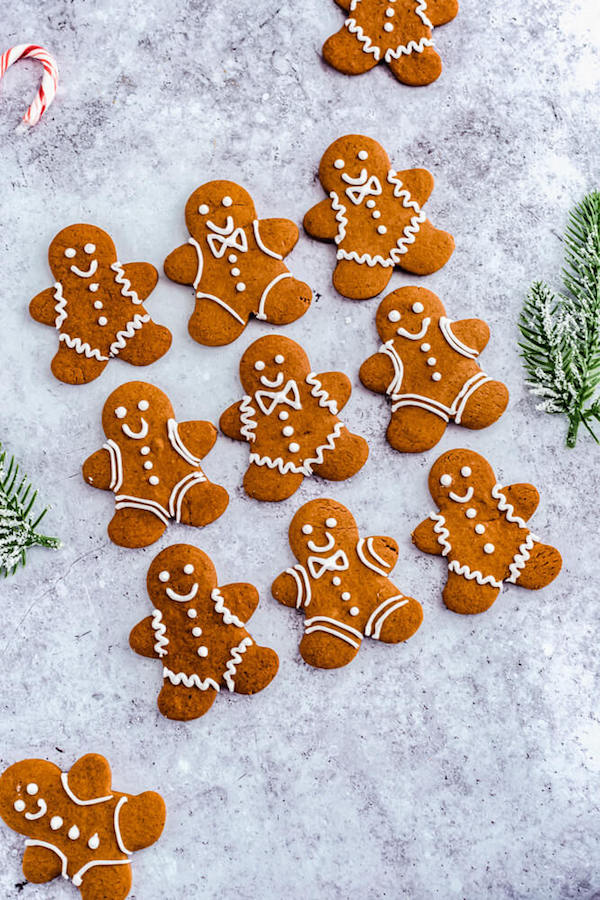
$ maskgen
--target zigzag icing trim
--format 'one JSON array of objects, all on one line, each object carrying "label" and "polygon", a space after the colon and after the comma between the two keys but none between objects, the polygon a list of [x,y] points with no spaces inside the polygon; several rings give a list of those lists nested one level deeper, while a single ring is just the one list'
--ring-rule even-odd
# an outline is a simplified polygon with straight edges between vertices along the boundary
[{"label": "zigzag icing trim", "polygon": [[235,691],[235,686],[234,677],[238,667],[242,661],[242,655],[254,643],[250,637],[245,637],[240,644],[230,650],[231,657],[226,664],[226,670],[223,675],[223,677],[230,691]]},{"label": "zigzag icing trim", "polygon": [[150,321],[150,314],[143,315],[138,313],[134,315],[133,319],[129,321],[125,329],[118,331],[114,342],[110,346],[110,354],[114,356],[118,355],[119,351],[125,348],[127,340],[131,338],[142,328],[144,324]]},{"label": "zigzag icing trim", "polygon": [[336,401],[332,399],[329,399],[329,394],[323,389],[320,381],[315,373],[311,372],[306,377],[306,382],[311,388],[311,395],[319,400],[319,406],[326,408],[334,415],[338,415],[338,407]]},{"label": "zigzag icing trim", "polygon": [[54,298],[56,302],[55,307],[56,316],[55,323],[55,328],[60,329],[68,314],[66,313],[67,300],[64,296],[61,282],[56,282],[54,285]]},{"label": "zigzag icing trim", "polygon": [[[530,532],[528,532],[525,542],[520,545],[519,550],[509,568],[511,575],[506,580],[512,583],[515,583],[530,557],[530,551],[539,538]],[[524,529],[528,528],[523,518],[515,514],[513,505],[511,505],[502,492],[500,484],[496,484],[492,489],[492,495],[498,502],[498,508],[505,516],[508,521],[517,524],[520,528]]]},{"label": "zigzag icing trim", "polygon": [[219,693],[220,687],[214,679],[210,677],[202,679],[195,673],[188,675],[183,672],[176,673],[164,666],[163,671],[163,678],[167,679],[174,685],[184,684],[187,687],[196,687],[203,691],[212,688]]},{"label": "zigzag icing trim", "polygon": [[338,233],[334,239],[335,243],[339,245],[346,237],[346,227],[348,222],[345,205],[340,200],[337,192],[331,191],[329,195],[332,202],[332,208],[336,213],[335,218],[338,224]]},{"label": "zigzag icing trim", "polygon": [[221,615],[225,624],[232,624],[243,629],[244,623],[230,611],[225,604],[224,598],[219,589],[216,588],[211,591],[211,599],[215,605],[214,607],[216,612]]},{"label": "zigzag icing trim", "polygon": [[113,272],[115,272],[115,281],[121,288],[121,295],[128,298],[133,304],[140,305],[143,301],[139,299],[137,293],[131,289],[131,284],[125,275],[124,270],[120,262],[116,260],[110,267]]},{"label": "zigzag icing trim", "polygon": [[410,55],[414,53],[423,53],[425,48],[434,46],[433,39],[424,37],[418,42],[411,40],[407,45],[400,45],[394,50],[388,49],[384,56],[385,61],[389,63],[393,59],[397,59],[404,55]]},{"label": "zigzag icing trim", "polygon": [[108,361],[110,357],[102,355],[99,349],[91,347],[89,343],[81,341],[81,339],[77,337],[72,337],[65,333],[61,333],[58,340],[63,342],[72,349],[74,349],[77,354],[84,355],[88,358],[95,358],[99,361]]},{"label": "zigzag icing trim", "polygon": [[266,456],[261,456],[256,453],[250,453],[250,461],[259,466],[265,465],[271,469],[277,469],[284,475],[290,472],[307,476],[312,474],[312,466],[323,462],[324,458],[324,452],[335,449],[335,442],[340,436],[344,427],[341,422],[337,422],[332,433],[328,437],[326,443],[319,446],[315,452],[315,457],[304,460],[301,466],[290,461],[286,462],[281,457],[273,458]]},{"label": "zigzag icing trim", "polygon": [[167,655],[167,650],[163,649],[169,644],[169,640],[165,637],[166,633],[166,626],[163,621],[163,616],[161,611],[157,609],[153,609],[152,627],[155,633],[156,640],[154,645],[154,649],[158,656],[162,657]]},{"label": "zigzag icing trim", "polygon": [[252,398],[246,394],[243,399],[240,406],[240,418],[242,425],[240,432],[245,439],[252,444],[256,439],[254,432],[258,426],[255,417],[256,411],[252,405]]},{"label": "zigzag icing trim", "polygon": [[[345,20],[345,24],[349,32],[355,35],[357,39],[362,45],[363,52],[372,54],[377,62],[381,59],[381,52],[379,47],[373,45],[371,38],[365,34],[361,26],[360,27],[352,16]],[[351,7],[352,12],[356,7],[358,0],[353,0]]]},{"label": "zigzag icing trim", "polygon": [[[364,31],[353,16],[349,16],[345,21],[345,25],[350,33],[354,35],[361,44],[363,52],[372,55],[377,62],[381,60],[381,50]],[[422,53],[426,47],[434,47],[433,39],[424,36],[419,42],[412,40],[405,44],[399,44],[395,50],[389,49],[384,54],[385,61],[389,63],[393,59],[397,59],[402,55],[410,55],[414,53]],[[432,30],[434,26],[426,14],[427,6],[426,0],[418,0],[414,12],[421,20],[424,26]],[[355,12],[361,0],[352,0],[349,11],[351,13]],[[396,0],[389,0],[390,5]]]}]

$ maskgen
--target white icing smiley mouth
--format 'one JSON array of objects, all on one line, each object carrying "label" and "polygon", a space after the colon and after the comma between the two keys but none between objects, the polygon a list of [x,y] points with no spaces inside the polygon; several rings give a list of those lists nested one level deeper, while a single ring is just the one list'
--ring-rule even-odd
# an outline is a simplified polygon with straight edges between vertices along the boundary
[{"label": "white icing smiley mouth", "polygon": [[25,812],[25,818],[31,821],[36,820],[44,816],[47,812],[47,805],[45,801],[41,798],[36,802],[40,810],[36,813]]},{"label": "white icing smiley mouth", "polygon": [[398,328],[396,333],[400,336],[407,338],[410,340],[419,340],[423,338],[426,334],[430,324],[431,320],[429,317],[423,318],[423,324],[421,329],[418,333],[413,333],[401,327]]},{"label": "white icing smiley mouth", "polygon": [[98,266],[98,260],[93,260],[88,270],[86,271],[79,269],[77,266],[73,265],[70,268],[71,271],[79,277],[83,278],[87,278],[91,277],[96,273]]},{"label": "white icing smiley mouth", "polygon": [[325,535],[327,538],[327,544],[323,545],[317,545],[311,540],[307,542],[307,546],[311,551],[319,553],[323,553],[328,551],[333,548],[335,544],[335,540],[333,536],[330,532],[326,531]]},{"label": "white icing smiley mouth", "polygon": [[198,583],[195,583],[191,589],[187,594],[180,594],[167,587],[166,592],[167,596],[172,600],[178,602],[186,602],[190,601],[194,599],[197,593],[199,585]]},{"label": "white icing smiley mouth", "polygon": [[142,416],[141,421],[142,425],[140,430],[138,432],[134,432],[127,424],[122,424],[122,430],[126,436],[136,440],[140,440],[145,438],[148,435],[149,427],[148,423]]},{"label": "white icing smiley mouth", "polygon": [[273,381],[269,380],[265,375],[260,376],[260,381],[265,387],[272,388],[277,388],[281,386],[284,380],[284,374],[281,370]]},{"label": "white icing smiley mouth", "polygon": [[353,177],[347,173],[342,173],[341,178],[347,183],[352,185],[361,186],[367,182],[368,178],[368,172],[366,168],[362,168],[360,173],[357,177]]},{"label": "white icing smiley mouth", "polygon": [[465,503],[471,500],[473,496],[474,490],[473,486],[470,486],[466,494],[462,497],[453,492],[449,492],[449,496],[454,502],[461,503]]}]

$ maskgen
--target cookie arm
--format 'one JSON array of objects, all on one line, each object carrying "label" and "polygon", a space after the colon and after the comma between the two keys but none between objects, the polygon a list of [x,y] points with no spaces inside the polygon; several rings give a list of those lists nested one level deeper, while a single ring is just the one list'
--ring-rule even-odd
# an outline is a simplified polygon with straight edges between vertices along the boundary
[{"label": "cookie arm", "polygon": [[324,199],[308,211],[305,216],[303,222],[304,228],[312,237],[322,240],[333,240],[336,236],[338,232],[338,223],[336,219],[336,215],[330,199]]},{"label": "cookie arm", "polygon": [[374,558],[376,564],[391,571],[394,567],[397,561],[399,552],[398,544],[393,538],[385,536],[374,536],[366,539],[364,548],[368,550],[370,558]]},{"label": "cookie arm", "polygon": [[258,590],[252,585],[248,583],[233,583],[218,588],[221,594],[222,594],[225,602],[225,606],[235,615],[245,623],[250,618],[258,606],[259,600]]},{"label": "cookie arm", "polygon": [[469,348],[480,354],[488,343],[490,335],[490,329],[486,322],[479,319],[474,318],[453,321],[450,326],[451,331],[454,335],[459,340]]},{"label": "cookie arm", "polygon": [[217,435],[217,428],[211,423],[206,421],[194,420],[183,422],[178,424],[178,429],[179,435],[184,445],[194,455],[201,459],[208,454],[214,445]]},{"label": "cookie arm", "polygon": [[404,188],[408,190],[412,199],[416,201],[419,205],[423,205],[428,199],[434,187],[434,179],[432,175],[428,170],[420,168],[397,171],[394,176],[400,179]]},{"label": "cookie arm", "polygon": [[322,388],[329,396],[329,398],[335,400],[337,405],[338,411],[341,411],[348,401],[350,397],[352,389],[351,383],[349,379],[344,373],[334,371],[319,374],[316,376],[320,383]]},{"label": "cookie arm", "polygon": [[27,846],[23,855],[22,867],[25,878],[30,882],[39,884],[49,882],[62,874],[62,862],[60,858],[57,854],[45,847],[35,846]]},{"label": "cookie arm", "polygon": [[156,637],[152,624],[153,616],[148,616],[135,625],[131,631],[129,637],[130,648],[140,655],[150,658],[161,658],[161,655],[155,651]]},{"label": "cookie arm", "polygon": [[294,222],[281,218],[271,218],[256,221],[256,235],[259,240],[259,244],[263,244],[267,248],[283,257],[290,253],[297,242],[299,237],[299,232],[297,227]]},{"label": "cookie arm", "polygon": [[241,430],[243,426],[241,415],[241,406],[244,401],[240,401],[230,406],[221,416],[219,422],[219,427],[224,434],[232,439],[241,441],[246,439]]},{"label": "cookie arm", "polygon": [[187,243],[177,248],[168,255],[164,263],[164,271],[168,278],[178,283],[185,284],[194,284],[198,273],[198,254],[192,244]]},{"label": "cookie arm", "polygon": [[359,377],[363,385],[370,390],[379,393],[386,393],[395,376],[394,367],[390,357],[383,353],[379,352],[374,354],[362,363],[359,372]]},{"label": "cookie arm", "polygon": [[290,607],[297,608],[299,599],[297,582],[287,569],[279,575],[274,581],[271,588],[272,596],[281,604]]},{"label": "cookie arm", "polygon": [[146,299],[153,291],[158,281],[158,272],[152,264],[144,262],[136,262],[123,265],[124,276],[130,281],[132,290],[134,290],[140,300]]},{"label": "cookie arm", "polygon": [[77,760],[68,772],[67,778],[70,791],[81,800],[88,800],[106,796],[110,793],[111,783],[111,770],[108,762],[102,755],[90,753]]},{"label": "cookie arm", "polygon": [[533,515],[537,508],[540,500],[540,496],[537,490],[533,485],[526,483],[519,483],[499,488],[507,500],[514,508],[514,513],[526,521]]},{"label": "cookie arm", "polygon": [[157,793],[153,791],[147,791],[134,796],[128,795],[128,802],[121,807],[119,815],[119,828],[124,844],[130,851],[134,852],[150,846],[157,841],[163,830],[166,817],[166,810],[163,798]]},{"label": "cookie arm", "polygon": [[423,552],[434,555],[442,555],[443,548],[438,541],[438,536],[434,530],[434,523],[432,519],[428,518],[419,524],[412,534],[412,542]]},{"label": "cookie arm", "polygon": [[39,293],[30,301],[29,310],[31,317],[39,323],[51,326],[55,325],[57,315],[56,310],[55,290],[53,286]]},{"label": "cookie arm", "polygon": [[93,487],[103,490],[109,490],[112,479],[112,472],[110,458],[108,451],[103,448],[97,451],[86,459],[82,467],[82,472],[84,480]]},{"label": "cookie arm", "polygon": [[454,19],[458,13],[459,7],[458,0],[428,0],[427,5],[427,15],[429,19],[434,27],[440,26],[446,24]]}]

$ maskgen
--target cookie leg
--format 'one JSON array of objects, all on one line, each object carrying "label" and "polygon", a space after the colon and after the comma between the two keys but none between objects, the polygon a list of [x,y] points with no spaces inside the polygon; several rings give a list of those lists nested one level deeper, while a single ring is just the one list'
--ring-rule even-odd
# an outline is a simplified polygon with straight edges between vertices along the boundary
[{"label": "cookie leg", "polygon": [[229,502],[229,495],[225,488],[209,481],[195,484],[187,490],[181,501],[179,519],[180,523],[198,527],[204,526],[218,519],[224,512]]},{"label": "cookie leg", "polygon": [[125,361],[136,366],[146,366],[161,358],[170,348],[172,340],[171,332],[165,327],[150,321],[143,325],[141,329],[135,332],[133,336],[127,340],[124,348],[120,350],[118,356]]},{"label": "cookie leg", "polygon": [[84,874],[80,888],[82,900],[103,900],[108,897],[112,900],[125,900],[130,890],[132,881],[131,864],[123,864],[116,866],[99,866],[91,868]]},{"label": "cookie leg", "polygon": [[448,579],[443,591],[444,602],[448,609],[461,614],[477,614],[485,611],[490,608],[500,593],[500,589],[488,584],[484,585],[479,585],[476,580],[469,580],[453,572],[448,572]]},{"label": "cookie leg", "polygon": [[562,558],[558,550],[550,545],[536,543],[530,552],[530,556],[516,583],[528,589],[540,589],[551,583],[558,575],[562,566]]},{"label": "cookie leg", "polygon": [[392,266],[386,267],[379,265],[371,267],[366,264],[360,264],[352,260],[343,260],[338,260],[333,276],[333,283],[337,291],[343,296],[349,299],[368,299],[377,295],[386,288],[391,278],[393,270]]},{"label": "cookie leg", "polygon": [[415,241],[402,256],[398,265],[403,269],[409,272],[420,275],[427,275],[437,271],[443,267],[451,257],[455,247],[455,243],[451,234],[436,228],[427,219],[421,225]]},{"label": "cookie leg", "polygon": [[[373,619],[371,636],[386,643],[399,643],[407,640],[419,629],[423,619],[423,611],[420,603],[413,598],[401,597],[397,601],[378,607],[380,611],[376,610]],[[403,605],[397,606],[405,600],[409,601]]]},{"label": "cookie leg", "polygon": [[238,665],[234,678],[235,692],[242,694],[254,694],[264,689],[273,679],[277,673],[279,664],[277,653],[270,648],[253,644],[242,654],[242,662]]},{"label": "cookie leg", "polygon": [[357,654],[360,647],[360,642],[358,638],[352,638],[353,644],[322,631],[318,631],[308,634],[304,634],[299,646],[300,653],[305,662],[313,667],[329,669],[345,666],[352,661]]},{"label": "cookie leg", "polygon": [[262,306],[262,312],[256,316],[276,325],[286,325],[300,318],[308,309],[312,300],[312,290],[308,285],[294,278],[283,278],[270,289]]},{"label": "cookie leg", "polygon": [[507,406],[509,398],[508,390],[504,384],[498,381],[491,381],[485,383],[469,397],[460,418],[460,424],[471,429],[479,429],[487,427],[497,421],[503,414]]},{"label": "cookie leg", "polygon": [[392,59],[389,63],[389,67],[396,78],[401,82],[408,85],[417,86],[427,85],[438,79],[442,71],[442,62],[440,57],[433,47],[426,47],[422,53],[412,53],[408,55],[402,55],[397,59]]},{"label": "cookie leg", "polygon": [[436,414],[420,407],[405,406],[400,408],[392,413],[387,432],[387,440],[394,449],[400,452],[409,453],[423,452],[430,449],[436,445],[444,434],[447,425],[446,421]]},{"label": "cookie leg", "polygon": [[120,546],[131,548],[139,548],[148,546],[158,540],[164,532],[166,527],[163,521],[153,514],[145,510],[130,508],[124,508],[116,511],[108,526],[108,534],[112,542]]},{"label": "cookie leg", "polygon": [[174,685],[169,681],[165,681],[157,699],[157,704],[160,711],[165,717],[175,720],[184,721],[195,719],[204,715],[214,703],[217,693],[215,689],[210,687],[204,691],[194,687],[187,688],[184,684]]},{"label": "cookie leg", "polygon": [[375,59],[374,55],[363,51],[362,46],[355,34],[352,34],[345,25],[340,31],[328,38],[322,49],[322,54],[326,62],[339,71],[349,75],[358,75],[368,71],[377,65],[378,60]]},{"label": "cookie leg", "polygon": [[345,427],[335,442],[334,450],[325,450],[323,463],[312,465],[313,473],[328,480],[340,481],[350,478],[360,470],[368,458],[368,445],[364,438],[350,432]]},{"label": "cookie leg", "polygon": [[60,875],[62,871],[62,863],[57,854],[46,848],[38,846],[27,846],[23,856],[22,866],[25,877],[28,881],[36,884],[49,882]]},{"label": "cookie leg", "polygon": [[245,315],[240,315],[241,320],[237,317],[238,313],[234,315],[215,301],[204,298],[196,301],[195,309],[188,323],[188,330],[193,339],[204,346],[220,346],[228,344],[237,339],[245,329],[247,322]]},{"label": "cookie leg", "polygon": [[91,382],[99,376],[107,365],[108,360],[99,360],[87,357],[83,354],[79,354],[61,341],[58,351],[51,362],[51,369],[56,378],[63,382],[70,384],[83,384]]},{"label": "cookie leg", "polygon": [[293,495],[300,486],[304,478],[303,474],[290,472],[284,475],[275,469],[271,469],[266,466],[259,466],[251,462],[244,476],[244,488],[247,494],[257,500],[275,502],[284,500]]}]

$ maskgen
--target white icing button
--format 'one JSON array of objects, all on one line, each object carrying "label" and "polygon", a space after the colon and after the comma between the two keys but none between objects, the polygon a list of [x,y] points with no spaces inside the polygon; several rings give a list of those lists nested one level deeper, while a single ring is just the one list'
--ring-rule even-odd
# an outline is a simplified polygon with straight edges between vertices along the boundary
[{"label": "white icing button", "polygon": [[396,310],[391,310],[388,315],[388,320],[394,323],[399,321],[401,317],[400,311]]},{"label": "white icing button", "polygon": [[393,31],[394,29],[394,25],[390,22],[386,22],[383,27],[384,27],[384,31],[388,32],[388,33]]},{"label": "white icing button", "polygon": [[240,269],[236,267],[233,267],[230,271],[231,275],[234,277],[238,277],[241,273],[240,274]]},{"label": "white icing button", "polygon": [[412,311],[415,313],[419,314],[423,312],[424,310],[424,305],[420,302],[415,302],[412,306]]},{"label": "white icing button", "polygon": [[50,821],[50,825],[51,829],[55,831],[61,828],[63,824],[63,819],[59,816],[53,816]]},{"label": "white icing button", "polygon": [[484,552],[487,554],[491,554],[495,551],[495,546],[491,543],[486,543],[483,548]]},{"label": "white icing button", "polygon": [[188,575],[193,574],[194,572],[194,568],[193,564],[185,564],[183,568],[183,572]]},{"label": "white icing button", "polygon": [[377,227],[377,232],[382,235],[388,232],[386,226],[382,225],[381,225]]},{"label": "white icing button", "polygon": [[376,201],[372,199],[370,199],[366,201],[366,204],[367,208],[371,209],[375,207],[376,203]]},{"label": "white icing button", "polygon": [[485,526],[479,523],[475,525],[475,531],[477,534],[481,534],[485,533]]},{"label": "white icing button", "polygon": [[141,411],[147,411],[149,407],[149,402],[146,400],[140,400],[138,404],[138,409]]},{"label": "white icing button", "polygon": [[312,534],[313,530],[313,528],[310,524],[306,524],[302,527],[302,531],[304,535]]},{"label": "white icing button", "polygon": [[76,255],[76,250],[73,248],[67,248],[64,253],[65,257],[70,259],[75,257]]},{"label": "white icing button", "polygon": [[362,150],[358,152],[358,157],[359,159],[364,161],[364,160],[368,159],[368,152],[364,150]]},{"label": "white icing button", "polygon": [[328,528],[333,528],[337,526],[337,521],[335,518],[331,517],[327,518],[325,523]]},{"label": "white icing button", "polygon": [[[378,219],[381,217],[381,213],[379,210],[375,209],[371,214],[373,219]],[[386,233],[384,232],[379,232],[382,233]]]},{"label": "white icing button", "polygon": [[170,580],[170,574],[168,571],[164,570],[160,572],[158,577],[160,581],[164,583]]},{"label": "white icing button", "polygon": [[204,658],[208,656],[208,648],[205,646],[200,646],[197,651],[197,653],[199,656]]},{"label": "white icing button", "polygon": [[155,485],[159,484],[160,479],[155,475],[153,475],[148,479],[150,484]]},{"label": "white icing button", "polygon": [[202,630],[199,626],[195,626],[192,630],[192,635],[195,637],[200,637],[202,634]]},{"label": "white icing button", "polygon": [[99,284],[97,283],[90,283],[88,287],[89,291],[93,292],[97,292],[99,288]]},{"label": "white icing button", "polygon": [[88,847],[93,850],[98,849],[100,841],[99,836],[96,832],[88,841]]},{"label": "white icing button", "polygon": [[237,255],[235,254],[230,254],[228,257],[228,261],[232,264],[237,262]]},{"label": "white icing button", "polygon": [[76,825],[74,825],[69,829],[68,834],[69,839],[74,841],[78,839],[80,835],[80,831]]},{"label": "white icing button", "polygon": [[298,443],[294,442],[293,442],[288,445],[288,449],[291,453],[295,453],[299,451],[300,447]]},{"label": "white icing button", "polygon": [[294,432],[294,428],[293,427],[288,425],[283,428],[282,431],[283,436],[287,437],[291,437],[292,436]]},{"label": "white icing button", "polygon": [[92,254],[96,251],[96,246],[92,243],[87,243],[84,247],[84,251],[88,254]]},{"label": "white icing button", "polygon": [[337,169],[343,169],[345,164],[343,159],[338,159],[334,162],[334,167]]},{"label": "white icing button", "polygon": [[105,316],[101,316],[98,320],[98,325],[103,326],[104,326],[107,324],[108,320]]},{"label": "white icing button", "polygon": [[27,794],[31,796],[35,796],[38,792],[39,789],[37,784],[35,783],[29,783],[26,788]]},{"label": "white icing button", "polygon": [[255,370],[260,371],[264,370],[265,366],[264,362],[260,360],[258,360],[255,364],[254,366]]},{"label": "white icing button", "polygon": [[440,478],[440,484],[443,486],[447,487],[451,485],[452,483],[452,477],[448,474],[443,474]]},{"label": "white icing button", "polygon": [[477,513],[476,509],[474,508],[468,508],[465,514],[467,518],[471,519],[476,517]]},{"label": "white icing button", "polygon": [[339,586],[341,583],[341,578],[337,575],[332,578],[332,584],[335,586]]},{"label": "white icing button", "polygon": [[246,287],[245,283],[239,281],[236,285],[236,291],[241,292],[245,291]]},{"label": "white icing button", "polygon": [[421,344],[420,349],[423,352],[429,352],[430,348],[431,350],[430,344],[426,343],[422,343],[424,344]]},{"label": "white icing button", "polygon": [[225,196],[222,201],[222,205],[226,207],[230,207],[231,206],[233,202],[231,197],[227,196]]},{"label": "white icing button", "polygon": [[151,470],[153,467],[153,463],[150,461],[145,461],[143,465],[144,469],[149,470]]},{"label": "white icing button", "polygon": [[149,454],[150,452],[150,447],[146,445],[141,448],[140,453],[144,456]]},{"label": "white icing button", "polygon": [[209,210],[209,206],[206,204],[201,204],[198,209],[198,211],[201,215],[205,215],[208,214]]},{"label": "white icing button", "polygon": [[274,359],[275,363],[279,365],[283,364],[284,360],[285,362],[285,357],[281,354],[277,354]]},{"label": "white icing button", "polygon": [[344,601],[346,601],[350,600],[351,596],[351,593],[347,591],[346,591],[341,594],[341,599]]},{"label": "white icing button", "polygon": [[352,606],[349,611],[350,615],[355,616],[357,616],[359,613],[359,608],[355,606]]},{"label": "white icing button", "polygon": [[289,414],[286,410],[282,410],[278,415],[278,418],[283,421],[287,420],[289,418]]},{"label": "white icing button", "polygon": [[438,360],[434,357],[429,357],[427,360],[427,364],[428,366],[432,366],[436,365],[437,361]]},{"label": "white icing button", "polygon": [[193,608],[189,608],[191,609],[188,609],[187,614],[189,618],[193,619],[197,617],[197,610]]},{"label": "white icing button", "polygon": [[461,468],[461,475],[464,477],[469,477],[472,473],[471,467],[465,466]]},{"label": "white icing button", "polygon": [[126,408],[122,406],[115,408],[115,414],[117,418],[122,419],[126,416],[127,412]]},{"label": "white icing button", "polygon": [[98,300],[96,301],[95,301],[93,305],[95,309],[99,309],[98,310],[103,308],[103,304],[102,301]]},{"label": "white icing button", "polygon": [[14,809],[18,812],[23,812],[26,807],[26,803],[22,800],[20,799],[14,802]]},{"label": "white icing button", "polygon": [[434,372],[431,377],[435,382],[440,381],[442,378],[442,376],[440,372]]}]

